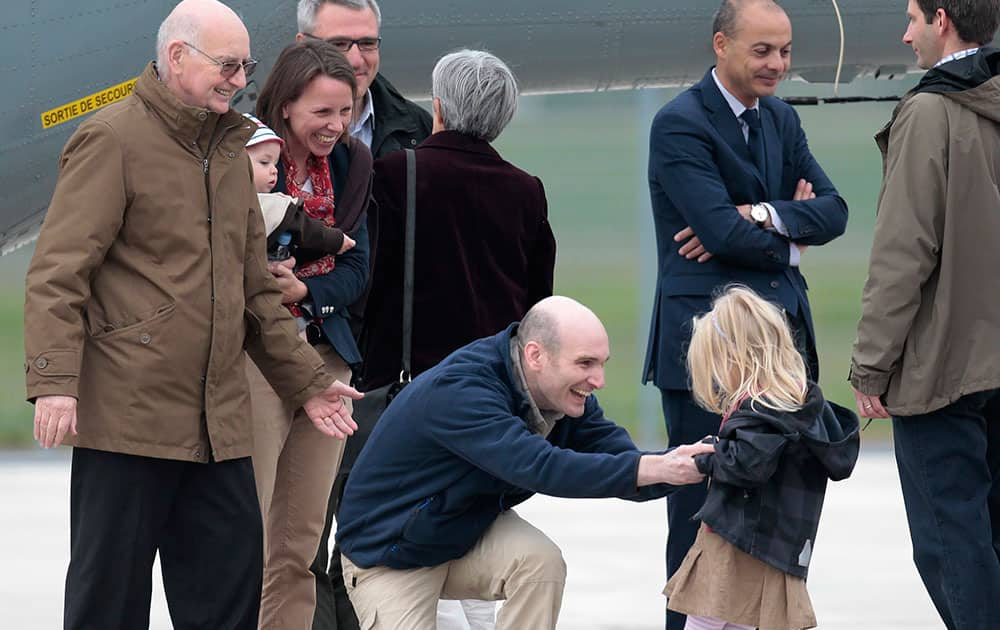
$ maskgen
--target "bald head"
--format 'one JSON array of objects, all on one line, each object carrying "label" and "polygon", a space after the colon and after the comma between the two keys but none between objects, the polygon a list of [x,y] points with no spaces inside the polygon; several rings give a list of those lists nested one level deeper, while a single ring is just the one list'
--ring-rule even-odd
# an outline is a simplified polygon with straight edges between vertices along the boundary
[{"label": "bald head", "polygon": [[741,26],[744,10],[752,5],[756,8],[769,12],[776,12],[784,14],[784,10],[773,0],[723,0],[715,16],[713,23],[713,33],[721,33],[730,38],[734,37]]},{"label": "bald head", "polygon": [[713,46],[716,57],[715,75],[726,90],[748,108],[756,107],[757,98],[773,96],[790,68],[792,37],[791,24],[783,9],[770,0],[724,0],[716,19]]},{"label": "bald head", "polygon": [[568,416],[577,417],[583,414],[587,399],[594,391],[604,386],[604,366],[609,358],[609,346],[607,334],[599,318],[588,308],[572,299],[560,296],[553,296],[540,301],[527,313],[521,323],[517,334],[522,349],[522,365],[527,386],[532,398],[541,409],[559,411]]},{"label": "bald head", "polygon": [[603,325],[597,316],[589,308],[570,298],[562,296],[552,296],[542,300],[529,310],[519,326],[518,335],[522,346],[531,340],[540,344],[551,353],[558,353],[563,340],[567,334],[572,334],[579,329],[591,332],[598,331],[606,336]]},{"label": "bald head", "polygon": [[[250,59],[249,35],[241,20],[233,10],[216,0],[182,0],[163,22],[158,33],[157,71],[166,88],[185,105],[222,114],[229,111],[231,97],[246,86],[245,68]],[[223,70],[227,68],[237,67],[236,72]]]},{"label": "bald head", "polygon": [[204,28],[214,31],[220,29],[246,33],[246,29],[238,15],[229,7],[217,0],[182,0],[161,23],[157,35],[157,66],[161,80],[165,81],[169,78],[170,68],[168,61],[168,53],[171,43],[181,41],[202,48]]}]

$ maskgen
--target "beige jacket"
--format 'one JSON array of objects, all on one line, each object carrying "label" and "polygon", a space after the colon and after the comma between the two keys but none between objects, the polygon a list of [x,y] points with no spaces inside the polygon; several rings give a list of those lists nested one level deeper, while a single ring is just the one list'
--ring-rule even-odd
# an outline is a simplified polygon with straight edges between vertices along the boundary
[{"label": "beige jacket", "polygon": [[875,138],[883,153],[884,171],[868,279],[863,292],[863,310],[854,349],[850,379],[855,388],[868,395],[883,395],[889,412],[900,417],[936,411],[967,394],[1000,387],[1000,259],[1000,77],[995,76],[975,88],[956,92],[910,94],[900,103],[893,121]]},{"label": "beige jacket", "polygon": [[78,397],[78,436],[67,436],[66,443],[94,449],[161,458],[202,462],[250,456],[252,442],[248,390],[244,372],[245,348],[281,396],[298,406],[331,383],[316,352],[297,337],[295,324],[281,304],[281,294],[266,268],[264,228],[244,144],[253,130],[236,111],[221,115],[182,105],[157,78],[151,63],[139,79],[132,97],[99,111],[76,130],[61,155],[59,178],[26,279],[25,336],[28,399],[55,394]]}]

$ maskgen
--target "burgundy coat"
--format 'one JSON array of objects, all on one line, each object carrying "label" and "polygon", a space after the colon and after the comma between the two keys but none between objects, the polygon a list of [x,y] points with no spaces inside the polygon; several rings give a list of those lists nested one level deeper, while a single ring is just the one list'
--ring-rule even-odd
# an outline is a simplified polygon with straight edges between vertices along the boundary
[{"label": "burgundy coat", "polygon": [[[414,309],[412,364],[414,376],[430,368],[453,351],[477,339],[498,333],[513,321],[518,321],[535,302],[552,294],[556,244],[547,217],[547,203],[541,181],[502,159],[489,143],[458,132],[446,131],[434,134],[416,148],[416,212]],[[379,210],[380,230],[361,343],[364,363],[360,387],[366,391],[386,384],[399,377],[401,356],[402,287],[406,182],[405,152],[395,151],[375,161],[375,196]]]}]

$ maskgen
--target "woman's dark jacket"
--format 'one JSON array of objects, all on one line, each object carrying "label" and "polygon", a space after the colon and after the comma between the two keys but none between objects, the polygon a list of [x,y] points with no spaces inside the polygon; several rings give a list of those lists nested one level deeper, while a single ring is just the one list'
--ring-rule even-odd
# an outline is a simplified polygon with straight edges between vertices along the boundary
[{"label": "woman's dark jacket", "polygon": [[[334,191],[336,224],[356,241],[355,247],[336,257],[336,268],[328,274],[303,279],[309,292],[306,303],[315,315],[323,319],[322,330],[327,340],[348,365],[355,369],[362,360],[350,325],[351,315],[349,307],[363,296],[369,277],[369,253],[370,249],[367,214],[372,195],[372,158],[367,146],[351,138],[347,143],[338,143],[328,158]],[[274,192],[286,192],[285,172],[279,160],[277,182]]]},{"label": "woman's dark jacket", "polygon": [[814,544],[828,479],[841,481],[850,475],[857,459],[860,445],[858,417],[849,410],[824,400],[820,388],[812,383],[802,410],[790,413],[772,410],[746,400],[722,426],[714,452],[695,457],[699,470],[710,477],[707,499],[696,516],[726,540],[741,550],[789,574],[806,578]]},{"label": "woman's dark jacket", "polygon": [[[552,293],[556,245],[547,217],[547,203],[541,181],[504,160],[487,142],[455,131],[442,131],[429,137],[416,148],[416,218],[413,311],[412,373],[416,375],[436,365],[453,351],[477,339],[495,334],[522,317],[533,304]],[[401,323],[406,181],[405,152],[397,151],[375,160],[375,197],[379,213],[378,255],[374,264],[361,341],[364,358],[363,375],[359,385],[365,392],[397,380],[401,369],[402,338]]]}]

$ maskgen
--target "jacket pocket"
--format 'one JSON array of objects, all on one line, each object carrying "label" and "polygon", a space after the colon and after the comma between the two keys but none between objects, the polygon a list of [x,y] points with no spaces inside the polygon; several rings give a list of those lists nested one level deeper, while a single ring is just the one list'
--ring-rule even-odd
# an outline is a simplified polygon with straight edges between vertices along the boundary
[{"label": "jacket pocket", "polygon": [[115,410],[118,435],[126,441],[166,444],[175,444],[178,436],[172,433],[179,427],[163,419],[188,412],[185,403],[197,396],[200,386],[196,374],[187,379],[174,375],[190,367],[182,357],[188,345],[183,339],[183,331],[177,330],[175,304],[158,308],[150,318],[121,328],[105,329],[87,339],[83,348],[80,386],[81,392],[91,392],[101,403],[90,403],[94,409]]},{"label": "jacket pocket", "polygon": [[402,532],[402,539],[420,544],[434,543],[439,534],[434,522],[427,513],[430,507],[436,499],[436,496],[431,496],[421,501],[411,514],[404,526]]},{"label": "jacket pocket", "polygon": [[140,317],[139,321],[122,326],[117,326],[113,324],[106,324],[99,326],[90,332],[90,338],[96,341],[116,337],[155,324],[160,320],[167,318],[176,310],[176,303],[172,303],[159,307],[146,316]]}]

